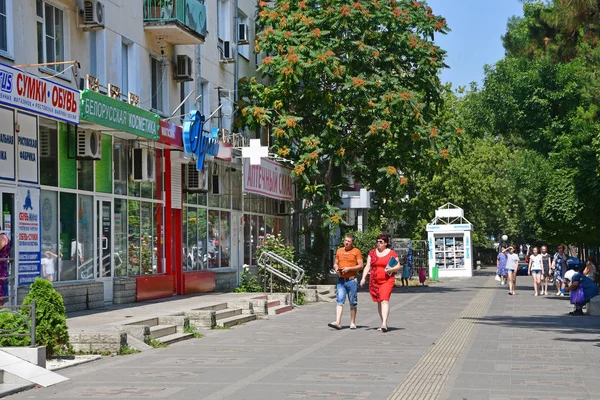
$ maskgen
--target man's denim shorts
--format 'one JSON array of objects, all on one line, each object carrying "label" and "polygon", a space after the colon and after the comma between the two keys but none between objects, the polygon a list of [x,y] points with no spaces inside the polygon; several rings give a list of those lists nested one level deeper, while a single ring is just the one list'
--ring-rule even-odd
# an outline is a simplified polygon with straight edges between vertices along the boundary
[{"label": "man's denim shorts", "polygon": [[358,282],[357,278],[338,278],[337,289],[336,301],[338,305],[345,305],[346,295],[349,301],[350,307],[357,307],[357,296]]}]

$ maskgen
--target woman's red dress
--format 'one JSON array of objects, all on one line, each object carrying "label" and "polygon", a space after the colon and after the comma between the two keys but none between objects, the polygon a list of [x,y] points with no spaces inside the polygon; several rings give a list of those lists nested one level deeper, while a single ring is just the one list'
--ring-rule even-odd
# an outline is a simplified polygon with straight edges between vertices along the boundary
[{"label": "woman's red dress", "polygon": [[381,257],[377,256],[377,251],[374,249],[368,253],[371,259],[370,280],[369,288],[371,297],[374,302],[389,301],[391,293],[394,287],[395,281],[395,274],[389,275],[385,272],[385,269],[392,257],[398,257],[397,253],[393,250],[390,249],[389,253],[385,256]]}]

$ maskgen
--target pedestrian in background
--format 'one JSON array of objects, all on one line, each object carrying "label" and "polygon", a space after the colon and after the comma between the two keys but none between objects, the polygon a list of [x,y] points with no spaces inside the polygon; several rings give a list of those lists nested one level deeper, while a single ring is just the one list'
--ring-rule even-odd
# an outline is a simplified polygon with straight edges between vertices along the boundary
[{"label": "pedestrian in background", "polygon": [[508,250],[509,254],[507,256],[507,270],[509,291],[508,294],[511,295],[515,295],[516,280],[519,257],[515,252],[515,248],[513,246],[509,246]]},{"label": "pedestrian in background", "polygon": [[548,295],[548,287],[550,278],[551,270],[550,265],[551,267],[551,256],[547,252],[547,246],[542,246],[541,248],[542,264],[542,268],[543,272],[542,281],[541,288],[542,286],[542,295]]},{"label": "pedestrian in background", "polygon": [[596,280],[597,269],[596,262],[594,258],[590,256],[587,259],[586,265],[583,271],[583,274],[595,282]]},{"label": "pedestrian in background", "polygon": [[583,308],[592,298],[598,295],[598,288],[594,281],[593,281],[582,273],[577,272],[573,270],[569,270],[564,274],[564,279],[568,284],[567,290],[571,292],[571,301],[575,306],[575,311],[568,313],[571,315],[584,315]]},{"label": "pedestrian in background", "polygon": [[533,247],[532,254],[529,258],[528,273],[533,278],[534,296],[538,296],[538,290],[541,286],[541,279],[543,272],[542,259],[542,255],[538,253],[539,251],[537,247]]},{"label": "pedestrian in background", "polygon": [[506,248],[507,247],[503,246],[501,248],[501,252],[498,254],[497,259],[497,274],[500,278],[500,282],[501,286],[506,284],[507,274],[508,273],[507,266],[507,259]]},{"label": "pedestrian in background", "polygon": [[344,306],[347,296],[350,306],[350,329],[356,329],[355,321],[357,312],[357,288],[358,290],[357,276],[358,272],[363,268],[363,262],[362,255],[359,249],[354,247],[354,235],[346,235],[344,239],[344,247],[337,250],[335,258],[334,269],[338,274],[338,280],[336,288],[336,321],[327,325],[337,330],[341,329],[341,320]]},{"label": "pedestrian in background", "polygon": [[558,250],[555,254],[552,260],[552,264],[551,268],[554,272],[554,280],[557,291],[556,296],[564,296],[564,275],[567,271],[567,261],[568,257],[565,253],[565,247],[562,245],[558,245]]},{"label": "pedestrian in background", "polygon": [[[400,270],[402,266],[399,262],[397,253],[388,247],[389,240],[389,236],[381,233],[377,238],[377,243],[376,248],[370,251],[360,284],[363,286],[366,280],[366,276],[370,273],[369,289],[372,300],[378,304],[378,312],[381,319],[381,325],[378,331],[387,332],[388,328],[387,324],[389,315],[389,301],[395,282],[395,278],[394,273]],[[390,263],[391,259],[395,259],[395,266],[390,267]]]},{"label": "pedestrian in background", "polygon": [[2,305],[8,301],[4,298],[8,295],[8,260],[10,257],[10,251],[11,245],[9,237],[4,232],[0,232],[0,305]]},{"label": "pedestrian in background", "polygon": [[411,270],[410,265],[406,256],[403,256],[402,261],[402,272],[401,277],[402,287],[408,287],[408,280],[411,275]]}]

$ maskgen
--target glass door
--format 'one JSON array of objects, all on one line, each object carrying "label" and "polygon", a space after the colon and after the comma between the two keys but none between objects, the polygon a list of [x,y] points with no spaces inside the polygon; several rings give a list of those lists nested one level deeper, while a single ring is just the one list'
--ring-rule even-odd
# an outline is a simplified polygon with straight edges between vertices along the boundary
[{"label": "glass door", "polygon": [[96,198],[96,236],[97,240],[96,247],[96,279],[104,282],[104,298],[105,302],[111,303],[113,299],[113,274],[114,270],[113,249],[113,206],[112,199],[100,198]]},{"label": "glass door", "polygon": [[16,304],[13,297],[15,293],[15,284],[14,280],[16,267],[16,260],[14,260],[15,248],[14,236],[15,222],[14,216],[15,206],[14,202],[15,198],[14,188],[5,187],[0,185],[0,190],[2,194],[0,197],[0,210],[2,210],[2,214],[0,222],[0,232],[6,234],[10,241],[8,255],[9,260],[5,260],[6,250],[4,249],[0,250],[0,305],[5,304],[12,305]]}]

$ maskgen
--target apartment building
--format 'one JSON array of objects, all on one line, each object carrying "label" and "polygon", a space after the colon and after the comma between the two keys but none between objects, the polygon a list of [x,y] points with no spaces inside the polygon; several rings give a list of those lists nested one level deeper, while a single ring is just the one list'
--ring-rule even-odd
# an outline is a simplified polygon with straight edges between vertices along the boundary
[{"label": "apartment building", "polygon": [[[289,238],[289,212],[294,196],[293,190],[281,191],[260,181],[266,176],[288,183],[290,169],[264,158],[259,165],[251,165],[239,151],[257,134],[233,129],[239,77],[256,75],[257,59],[253,53],[255,0],[0,0],[0,135],[0,178],[2,229],[11,235],[13,259],[11,271],[16,283],[11,290],[22,295],[38,275],[50,280],[63,294],[69,310],[98,307],[111,302],[124,303],[199,292],[230,289],[238,285],[241,265],[257,262],[253,253],[258,236],[268,233],[281,233]],[[201,147],[207,157],[201,168],[185,149],[190,126],[201,126],[202,139],[211,146]],[[206,119],[202,125],[186,124],[191,115]]]}]

